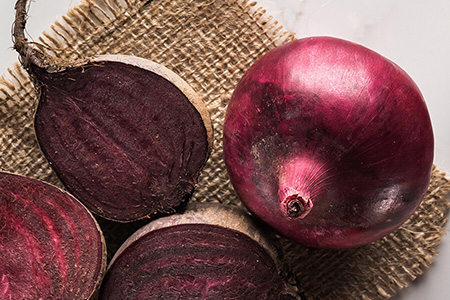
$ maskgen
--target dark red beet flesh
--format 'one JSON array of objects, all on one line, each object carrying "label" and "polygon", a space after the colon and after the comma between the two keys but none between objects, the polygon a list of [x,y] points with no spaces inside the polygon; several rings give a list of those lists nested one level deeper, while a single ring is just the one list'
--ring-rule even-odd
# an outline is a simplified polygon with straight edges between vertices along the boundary
[{"label": "dark red beet flesh", "polygon": [[242,200],[251,211],[283,235],[308,246],[330,248],[345,248],[363,245],[383,237],[401,225],[419,205],[426,191],[430,179],[433,157],[433,133],[428,111],[419,89],[408,75],[395,64],[369,49],[353,43],[333,38],[317,37],[294,41],[271,51],[260,59],[249,69],[235,89],[226,114],[224,136],[225,161],[234,187]]},{"label": "dark red beet flesh", "polygon": [[284,289],[284,283],[272,258],[265,249],[252,239],[246,235],[237,231],[218,226],[203,224],[184,224],[158,229],[143,236],[125,249],[109,268],[100,291],[100,300],[125,299],[295,299],[287,294]]},{"label": "dark red beet flesh", "polygon": [[106,251],[102,234],[95,220],[85,207],[73,197],[55,187],[34,179],[0,172],[0,299],[50,299],[89,299],[98,286],[103,274],[106,263]]},{"label": "dark red beet flesh", "polygon": [[192,193],[198,174],[208,155],[208,133],[200,113],[179,88],[165,78],[143,68],[121,62],[103,61],[72,68],[56,73],[51,73],[32,64],[32,72],[39,82],[41,95],[35,119],[36,134],[43,152],[65,187],[93,212],[106,218],[119,221],[131,221],[159,212],[169,212],[182,203]]},{"label": "dark red beet flesh", "polygon": [[[279,260],[280,254],[272,235],[244,210],[215,203],[189,203],[184,210],[177,214],[152,220],[129,237],[116,253],[111,261],[100,291],[100,299],[264,299],[299,299],[295,294],[297,288],[293,286],[285,266]],[[285,283],[283,279],[289,278],[291,284]]]}]

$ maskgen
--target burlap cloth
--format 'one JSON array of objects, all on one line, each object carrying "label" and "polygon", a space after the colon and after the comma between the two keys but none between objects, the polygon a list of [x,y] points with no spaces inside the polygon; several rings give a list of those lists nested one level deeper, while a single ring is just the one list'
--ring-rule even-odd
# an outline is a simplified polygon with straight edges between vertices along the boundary
[{"label": "burlap cloth", "polygon": [[[69,13],[38,40],[40,49],[68,61],[75,61],[99,54],[130,54],[150,59],[167,66],[187,81],[203,98],[210,112],[214,127],[215,138],[211,156],[201,175],[192,201],[213,201],[242,206],[232,187],[224,165],[221,140],[225,109],[234,87],[246,69],[260,56],[276,45],[294,39],[294,35],[284,30],[253,3],[233,0],[165,0],[144,1],[136,0],[91,0],[83,2]],[[308,249],[281,239],[286,253],[285,260],[300,280],[303,297],[307,299],[386,299],[407,285],[429,267],[437,253],[436,247],[441,239],[449,205],[445,197],[450,189],[449,180],[435,168],[427,196],[417,212],[399,229],[387,237],[375,243],[354,250],[338,251]],[[16,63],[3,78],[0,83],[0,157],[1,169],[41,179],[57,185],[62,186],[38,148],[33,131],[33,116],[35,105],[35,94],[26,72]],[[143,222],[121,225],[99,219],[107,238],[110,257],[129,232],[140,226]]]}]

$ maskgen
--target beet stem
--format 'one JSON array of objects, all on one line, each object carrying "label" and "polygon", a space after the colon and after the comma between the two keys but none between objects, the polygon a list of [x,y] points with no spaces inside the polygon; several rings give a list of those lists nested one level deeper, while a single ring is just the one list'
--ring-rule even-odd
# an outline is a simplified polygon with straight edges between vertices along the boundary
[{"label": "beet stem", "polygon": [[25,28],[27,16],[27,6],[28,0],[17,0],[15,7],[16,13],[15,20],[13,28],[13,33],[14,49],[19,53],[21,60],[22,65],[27,69],[32,65],[35,65],[44,68],[45,66],[45,59],[44,54],[35,49],[30,46],[30,44],[25,36]]}]

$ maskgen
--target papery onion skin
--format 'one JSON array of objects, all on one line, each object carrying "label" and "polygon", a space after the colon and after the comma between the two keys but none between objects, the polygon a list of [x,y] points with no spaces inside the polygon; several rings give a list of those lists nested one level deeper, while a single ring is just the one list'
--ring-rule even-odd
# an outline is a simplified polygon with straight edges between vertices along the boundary
[{"label": "papery onion skin", "polygon": [[291,42],[272,50],[261,58],[248,70],[235,89],[226,112],[224,135],[224,150],[225,160],[233,186],[248,209],[286,237],[310,247],[343,249],[364,245],[379,239],[398,228],[417,208],[425,194],[430,180],[434,149],[434,141],[431,121],[423,96],[415,83],[399,66],[373,51],[355,43],[331,37],[312,37]]}]

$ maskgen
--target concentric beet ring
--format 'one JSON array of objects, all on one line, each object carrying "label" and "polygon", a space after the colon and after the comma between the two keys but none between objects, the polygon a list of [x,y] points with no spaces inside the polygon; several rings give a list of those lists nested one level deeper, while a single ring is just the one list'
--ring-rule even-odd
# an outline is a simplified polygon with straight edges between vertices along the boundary
[{"label": "concentric beet ring", "polygon": [[102,233],[95,220],[88,210],[77,200],[70,195],[53,186],[35,179],[7,173],[0,173],[0,299],[89,299],[96,291],[102,278],[106,264],[106,248]]},{"label": "concentric beet ring", "polygon": [[159,219],[151,222],[139,230],[127,240],[112,259],[100,291],[100,299],[105,300],[122,299],[278,299],[297,299],[283,280],[276,252],[271,243],[257,227],[251,223],[249,215],[240,210],[215,204],[189,205],[185,213]]}]

